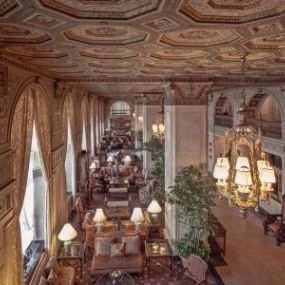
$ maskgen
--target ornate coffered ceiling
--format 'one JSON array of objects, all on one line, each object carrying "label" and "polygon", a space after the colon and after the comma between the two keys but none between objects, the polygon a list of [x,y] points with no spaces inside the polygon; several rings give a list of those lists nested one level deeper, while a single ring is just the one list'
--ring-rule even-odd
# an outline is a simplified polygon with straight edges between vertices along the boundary
[{"label": "ornate coffered ceiling", "polygon": [[[237,78],[241,71],[241,57],[247,52],[247,76],[255,78],[284,78],[285,60],[285,0],[159,0],[0,0],[0,51],[2,56],[21,63],[43,74],[85,87],[92,91],[104,94],[114,92],[127,94],[136,93],[140,90],[146,92],[154,92],[162,82],[176,78],[186,80],[196,78],[211,80],[226,78]],[[110,82],[114,82],[115,89],[110,87]],[[124,85],[121,80],[128,80]],[[149,83],[155,81],[160,83]]]}]

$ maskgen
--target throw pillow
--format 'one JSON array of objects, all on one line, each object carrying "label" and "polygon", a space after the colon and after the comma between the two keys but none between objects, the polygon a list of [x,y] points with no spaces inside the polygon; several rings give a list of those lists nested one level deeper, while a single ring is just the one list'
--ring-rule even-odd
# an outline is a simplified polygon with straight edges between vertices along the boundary
[{"label": "throw pillow", "polygon": [[51,269],[51,270],[48,277],[47,282],[48,285],[57,285],[59,280],[58,277],[57,272],[56,274],[55,270]]},{"label": "throw pillow", "polygon": [[108,237],[97,237],[95,240],[95,248],[96,256],[110,256],[111,252],[111,248],[112,238]]},{"label": "throw pillow", "polygon": [[125,245],[125,253],[126,255],[135,254],[139,254],[141,251],[141,241],[139,236],[137,235],[133,236],[126,236],[122,237],[122,243],[126,244]]},{"label": "throw pillow", "polygon": [[57,273],[59,269],[59,265],[57,261],[57,258],[55,256],[51,256],[46,266],[47,274],[49,274],[52,268],[56,273]]},{"label": "throw pillow", "polygon": [[125,244],[123,243],[112,243],[111,246],[111,253],[110,257],[120,257],[124,256]]}]

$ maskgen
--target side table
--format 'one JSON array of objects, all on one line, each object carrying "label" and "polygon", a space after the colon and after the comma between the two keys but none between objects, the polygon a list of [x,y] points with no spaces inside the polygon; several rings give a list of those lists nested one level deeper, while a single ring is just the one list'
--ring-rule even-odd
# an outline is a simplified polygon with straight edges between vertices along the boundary
[{"label": "side table", "polygon": [[79,242],[71,242],[70,251],[66,252],[63,245],[60,248],[57,256],[57,260],[62,264],[65,265],[70,266],[77,270],[80,268],[80,277],[82,280],[83,266],[85,259],[85,246],[83,243]]},{"label": "side table", "polygon": [[[168,241],[169,240],[161,239],[157,239],[155,240],[146,240],[145,243],[145,248],[147,263],[148,273],[148,277],[150,277],[151,264],[155,265],[153,266],[158,266],[162,268],[172,274],[173,266],[173,253]],[[164,259],[165,262],[160,262]]]}]

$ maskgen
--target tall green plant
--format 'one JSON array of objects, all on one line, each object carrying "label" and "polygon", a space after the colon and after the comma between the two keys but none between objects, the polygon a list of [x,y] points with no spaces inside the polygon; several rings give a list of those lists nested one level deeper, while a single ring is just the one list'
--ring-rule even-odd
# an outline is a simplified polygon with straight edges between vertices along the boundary
[{"label": "tall green plant", "polygon": [[152,137],[149,142],[148,142],[144,144],[145,150],[150,151],[151,155],[153,162],[154,160],[153,167],[151,170],[151,174],[156,178],[156,184],[151,196],[163,205],[166,199],[165,196],[165,161],[164,146],[164,142],[160,140],[160,139],[156,137]]},{"label": "tall green plant", "polygon": [[171,187],[169,201],[177,205],[178,216],[182,226],[184,227],[186,233],[182,240],[178,244],[178,250],[182,248],[183,254],[181,255],[186,255],[186,249],[190,252],[198,254],[204,253],[205,241],[207,240],[208,236],[214,229],[214,223],[210,214],[210,207],[215,205],[214,201],[217,195],[217,188],[205,165],[195,166],[192,165],[184,168],[176,175],[175,181],[175,185]]}]

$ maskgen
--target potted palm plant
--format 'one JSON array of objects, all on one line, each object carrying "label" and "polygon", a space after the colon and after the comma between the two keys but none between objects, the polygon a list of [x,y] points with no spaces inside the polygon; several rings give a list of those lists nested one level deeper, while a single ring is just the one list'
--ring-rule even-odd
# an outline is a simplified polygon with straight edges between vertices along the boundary
[{"label": "potted palm plant", "polygon": [[205,165],[193,166],[193,165],[183,168],[176,176],[175,181],[175,185],[171,187],[170,194],[168,198],[169,202],[177,204],[177,211],[181,227],[185,234],[177,244],[178,253],[182,258],[186,258],[192,254],[198,255],[206,261],[209,257],[210,251],[207,240],[209,235],[214,231],[215,227],[214,221],[210,212],[210,208],[215,205],[214,201],[218,192],[215,184]]}]

